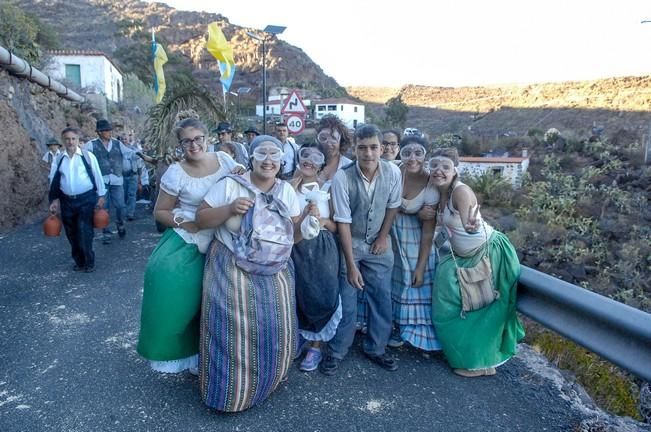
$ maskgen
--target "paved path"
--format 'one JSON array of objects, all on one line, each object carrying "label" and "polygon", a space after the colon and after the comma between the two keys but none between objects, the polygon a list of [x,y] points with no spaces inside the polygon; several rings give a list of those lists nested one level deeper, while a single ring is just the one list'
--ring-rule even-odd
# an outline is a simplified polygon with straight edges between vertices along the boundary
[{"label": "paved path", "polygon": [[400,370],[394,373],[386,372],[364,359],[357,343],[335,377],[326,377],[318,372],[306,374],[293,367],[288,380],[263,404],[239,414],[220,414],[205,407],[199,398],[197,378],[188,374],[173,376],[154,373],[136,353],[143,271],[147,259],[159,237],[149,216],[142,213],[137,221],[129,223],[127,237],[108,246],[96,242],[97,270],[94,274],[74,273],[66,238],[44,238],[39,225],[30,225],[0,236],[0,431],[339,431],[571,431],[582,421],[582,415],[560,396],[556,386],[529,368],[522,359],[516,358],[500,368],[497,376],[477,379],[466,379],[453,375],[440,355],[428,360],[409,348],[399,348]]}]

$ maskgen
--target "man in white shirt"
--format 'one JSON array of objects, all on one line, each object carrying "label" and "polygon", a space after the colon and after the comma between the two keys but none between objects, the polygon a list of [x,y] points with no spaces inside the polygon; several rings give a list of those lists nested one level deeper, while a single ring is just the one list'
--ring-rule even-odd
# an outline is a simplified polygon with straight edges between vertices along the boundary
[{"label": "man in white shirt", "polygon": [[80,150],[79,142],[80,130],[68,127],[63,130],[61,135],[65,150],[53,161],[50,172],[50,190],[49,197],[51,213],[60,213],[63,225],[72,250],[72,256],[75,262],[73,270],[78,271],[93,272],[95,267],[95,258],[92,246],[94,234],[93,221],[94,209],[104,206],[104,198],[106,191],[99,166],[96,158],[92,153]]},{"label": "man in white shirt", "polygon": [[[43,154],[42,160],[50,166],[54,160],[61,152],[60,147],[61,149],[61,144],[54,138],[50,138],[46,143],[48,150]],[[31,139],[35,141],[34,137]]]},{"label": "man in white shirt", "polygon": [[287,125],[283,123],[277,123],[275,126],[275,132],[276,136],[283,146],[283,164],[281,168],[281,179],[287,180],[292,178],[296,169],[298,162],[298,147],[289,137]]}]

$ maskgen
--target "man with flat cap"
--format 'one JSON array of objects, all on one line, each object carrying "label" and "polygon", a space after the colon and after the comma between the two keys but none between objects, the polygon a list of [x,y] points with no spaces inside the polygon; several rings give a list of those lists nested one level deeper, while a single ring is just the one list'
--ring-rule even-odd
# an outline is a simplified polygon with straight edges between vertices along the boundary
[{"label": "man with flat cap", "polygon": [[[96,122],[96,131],[99,137],[86,143],[85,148],[94,154],[99,164],[106,190],[106,200],[105,207],[114,211],[118,234],[120,238],[124,238],[126,234],[126,230],[124,226],[125,214],[126,208],[124,190],[124,159],[130,160],[133,152],[117,139],[112,138],[112,132],[113,128],[111,124],[108,120],[102,119]],[[108,227],[103,230],[103,236],[102,240],[103,244],[109,244],[111,240],[110,236],[111,232]]]},{"label": "man with flat cap", "polygon": [[248,148],[255,137],[259,136],[260,134],[258,130],[254,126],[250,126],[244,131],[244,135],[246,140],[246,147]]},{"label": "man with flat cap", "polygon": [[[61,144],[57,140],[57,139],[53,137],[47,140],[46,145],[48,150],[43,154],[42,160],[47,163],[48,167],[50,167],[52,163],[59,154],[61,154]],[[34,141],[36,140],[32,138]]]},{"label": "man with flat cap", "polygon": [[211,132],[216,133],[220,145],[229,142],[235,144],[236,149],[236,153],[235,158],[236,162],[244,166],[248,167],[249,163],[249,157],[248,152],[243,144],[233,141],[232,138],[233,129],[231,124],[227,122],[220,122],[216,128]]}]

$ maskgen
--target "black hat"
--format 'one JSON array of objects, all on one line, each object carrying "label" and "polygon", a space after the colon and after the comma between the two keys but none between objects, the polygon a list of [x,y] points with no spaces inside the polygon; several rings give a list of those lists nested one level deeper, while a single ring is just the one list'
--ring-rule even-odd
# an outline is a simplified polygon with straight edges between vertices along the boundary
[{"label": "black hat", "polygon": [[108,120],[103,119],[96,121],[96,131],[98,132],[107,131],[111,131],[114,129],[113,128],[111,124]]},{"label": "black hat", "polygon": [[212,132],[220,133],[221,132],[229,132],[229,133],[233,131],[232,125],[228,122],[220,122],[217,127]]},{"label": "black hat", "polygon": [[253,133],[257,136],[260,135],[259,131],[253,126],[252,126],[248,128],[242,133],[246,134],[249,133]]},{"label": "black hat", "polygon": [[57,146],[61,147],[61,144],[55,139],[57,138],[51,137],[46,142],[46,146],[56,145]]}]

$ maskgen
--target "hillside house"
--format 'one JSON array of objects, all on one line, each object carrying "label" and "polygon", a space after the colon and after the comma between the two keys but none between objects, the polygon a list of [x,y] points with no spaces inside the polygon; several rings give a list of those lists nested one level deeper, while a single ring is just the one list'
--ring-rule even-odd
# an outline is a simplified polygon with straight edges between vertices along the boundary
[{"label": "hillside house", "polygon": [[315,101],[314,108],[314,115],[316,120],[320,120],[324,115],[333,114],[340,118],[345,125],[349,128],[356,128],[358,124],[361,124],[365,122],[365,106],[345,98],[335,98],[331,99],[326,99]]},{"label": "hillside house", "polygon": [[519,189],[522,185],[522,177],[528,168],[529,164],[529,158],[526,154],[522,157],[459,157],[459,163],[458,170],[461,177],[473,176],[478,177],[488,173],[501,176],[509,181],[514,188]]},{"label": "hillside house", "polygon": [[59,50],[47,52],[52,59],[46,70],[53,78],[67,81],[74,87],[85,90],[89,93],[97,93],[102,94],[108,99],[114,102],[122,101],[123,94],[123,74],[113,61],[101,51],[81,50]]}]

